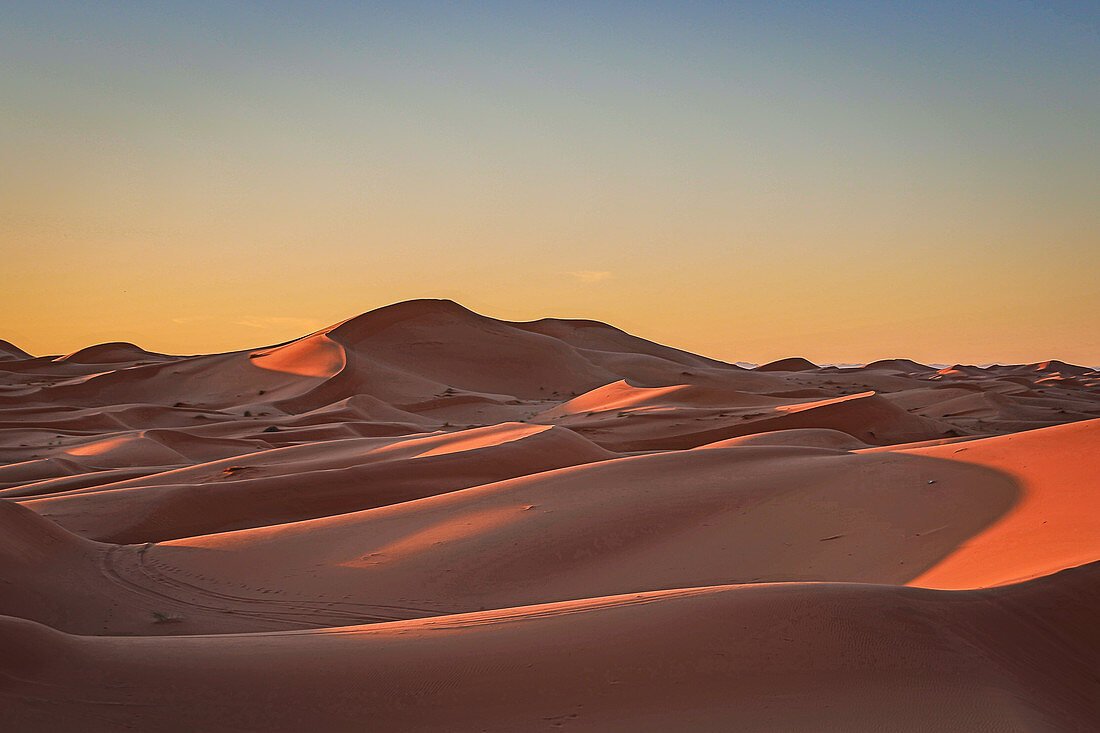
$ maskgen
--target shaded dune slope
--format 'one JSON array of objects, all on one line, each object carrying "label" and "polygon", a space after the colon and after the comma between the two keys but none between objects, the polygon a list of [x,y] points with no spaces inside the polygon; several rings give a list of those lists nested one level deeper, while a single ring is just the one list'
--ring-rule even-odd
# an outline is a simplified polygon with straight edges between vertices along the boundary
[{"label": "shaded dune slope", "polygon": [[30,507],[73,531],[99,540],[118,543],[150,542],[288,522],[385,506],[519,476],[610,458],[615,455],[560,427],[504,424],[458,433],[400,439],[348,438],[253,453],[246,458],[234,458],[25,501]]},{"label": "shaded dune slope", "polygon": [[[184,616],[174,627],[174,633],[209,633],[225,626],[251,628],[240,611],[266,602],[286,607],[278,617],[288,627],[358,621],[356,614],[401,618],[676,587],[754,582],[832,580],[937,586],[937,572],[952,580],[946,587],[982,587],[1059,570],[1097,556],[1100,524],[1085,504],[1093,495],[1087,482],[1076,489],[1080,502],[1054,511],[1046,505],[1072,487],[1076,474],[1051,475],[1047,466],[1058,464],[1057,444],[1080,445],[1094,434],[1097,422],[1034,431],[1013,453],[1015,462],[994,463],[1001,437],[945,446],[862,452],[788,445],[747,445],[614,458],[590,446],[588,457],[597,461],[341,515],[113,549],[101,585],[110,596],[121,577],[127,591],[165,595]],[[164,531],[164,525],[143,518],[126,526],[124,512],[96,512],[96,503],[111,505],[94,492],[27,503],[42,512],[84,500],[90,505],[59,517],[64,523],[99,523],[101,534],[121,523],[135,533]],[[124,622],[74,605],[70,630],[88,634],[110,622],[115,633],[159,633],[146,617],[130,616]],[[437,441],[434,449],[393,443],[390,447],[435,472],[434,456],[410,456],[413,450],[446,450],[437,457],[479,461],[480,446],[469,451]],[[165,502],[164,522],[201,521],[202,493],[181,489],[182,505]],[[265,502],[262,475],[246,484],[260,498],[236,504],[228,498],[207,502],[214,514]],[[993,562],[1000,546],[988,542],[1008,528],[1025,559]],[[289,483],[297,503],[277,505],[290,514],[317,507]],[[70,605],[62,583],[43,601],[50,609]],[[106,498],[158,488],[139,478],[130,488],[105,491]],[[317,461],[351,460],[358,449],[352,444]],[[523,439],[501,444],[523,462]],[[1075,469],[1084,477],[1100,469],[1095,457]],[[278,471],[276,450],[257,471]],[[375,457],[375,467],[392,467],[394,462]],[[197,617],[185,612],[190,603],[204,611]],[[192,480],[197,468],[179,471]]]},{"label": "shaded dune slope", "polygon": [[118,342],[38,358],[0,341],[0,717],[6,730],[671,730],[933,730],[1080,731],[1095,730],[1100,586],[1100,371],[1063,362],[934,368],[901,357],[839,368],[792,357],[751,370],[650,342],[597,321],[550,319],[514,323],[482,316],[448,300],[417,300],[381,308],[285,343],[221,354],[170,357]]},{"label": "shaded dune slope", "polygon": [[1000,730],[1087,731],[1095,721],[1095,660],[1100,651],[1100,635],[1094,622],[1100,566],[1093,564],[1018,586],[955,592],[844,584],[791,584],[681,589],[361,627],[242,636],[141,639],[72,637],[22,620],[0,619],[0,642],[9,652],[2,661],[4,700],[21,700],[11,720],[22,730],[58,729],[78,724],[85,729],[293,729],[305,724],[329,730],[358,730],[368,709],[372,726],[389,730],[670,730],[873,730]]}]

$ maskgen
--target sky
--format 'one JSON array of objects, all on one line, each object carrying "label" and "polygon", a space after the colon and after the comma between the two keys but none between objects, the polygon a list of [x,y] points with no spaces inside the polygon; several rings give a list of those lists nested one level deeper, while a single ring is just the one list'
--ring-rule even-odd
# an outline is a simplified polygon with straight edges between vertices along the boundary
[{"label": "sky", "polygon": [[63,354],[103,341],[129,341],[162,353],[205,353],[281,342],[380,306],[413,298],[451,298],[482,314],[509,320],[568,317],[599,319],[646,338],[721,359],[761,362],[797,354],[820,363],[907,357],[930,363],[1022,363],[1052,358],[1100,366],[1100,4],[1076,2],[377,2],[0,2],[0,337],[34,354]]}]

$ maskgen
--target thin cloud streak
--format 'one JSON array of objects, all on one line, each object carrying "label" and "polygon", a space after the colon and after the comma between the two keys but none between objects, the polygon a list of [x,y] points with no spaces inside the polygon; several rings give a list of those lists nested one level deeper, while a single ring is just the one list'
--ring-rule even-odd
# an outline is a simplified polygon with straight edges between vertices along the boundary
[{"label": "thin cloud streak", "polygon": [[286,329],[291,328],[305,332],[309,332],[317,330],[328,324],[313,318],[277,316],[261,316],[239,315],[228,317],[204,316],[185,316],[170,318],[171,322],[180,325],[187,325],[199,323],[222,324],[228,323],[239,326],[258,329]]},{"label": "thin cloud streak", "polygon": [[582,270],[580,271],[574,271],[566,273],[581,283],[594,283],[603,281],[614,278],[614,273],[606,271]]}]

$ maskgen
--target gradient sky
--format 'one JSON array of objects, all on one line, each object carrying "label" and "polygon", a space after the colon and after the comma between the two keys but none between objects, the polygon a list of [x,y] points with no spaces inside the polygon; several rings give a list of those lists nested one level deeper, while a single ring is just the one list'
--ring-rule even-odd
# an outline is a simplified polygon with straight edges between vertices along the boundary
[{"label": "gradient sky", "polygon": [[546,316],[595,318],[651,339],[728,360],[764,361],[797,354],[822,363],[904,356],[928,362],[1027,362],[1053,358],[1100,366],[1100,4],[1071,2],[316,2],[46,2],[0,2],[0,272],[0,336],[33,353],[66,353],[97,342],[126,339],[158,352],[195,353],[276,343],[396,300],[448,297],[484,314],[518,321]]}]

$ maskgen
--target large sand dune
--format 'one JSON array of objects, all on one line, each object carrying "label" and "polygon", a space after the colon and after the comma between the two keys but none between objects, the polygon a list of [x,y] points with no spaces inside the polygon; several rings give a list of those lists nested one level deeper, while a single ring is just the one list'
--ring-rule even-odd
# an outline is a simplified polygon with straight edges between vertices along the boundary
[{"label": "large sand dune", "polygon": [[661,346],[597,322],[550,319],[517,324],[483,317],[449,301],[412,301],[379,309],[285,344],[225,354],[170,357],[118,342],[38,358],[0,341],[0,720],[11,730],[1094,730],[1100,715],[1100,595],[1100,372],[1062,362],[942,369],[895,357],[859,367],[819,367],[797,356],[750,370]]}]

